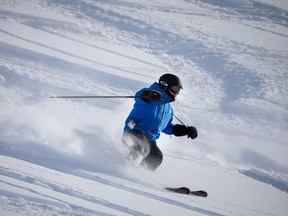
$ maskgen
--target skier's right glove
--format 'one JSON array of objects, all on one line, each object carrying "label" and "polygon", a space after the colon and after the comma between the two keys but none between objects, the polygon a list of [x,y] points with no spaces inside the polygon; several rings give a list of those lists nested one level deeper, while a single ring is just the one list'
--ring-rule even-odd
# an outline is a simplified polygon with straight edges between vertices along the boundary
[{"label": "skier's right glove", "polygon": [[162,99],[162,93],[160,91],[156,90],[151,90],[153,91],[143,91],[141,95],[141,99],[145,102],[147,103],[154,102],[160,102]]}]

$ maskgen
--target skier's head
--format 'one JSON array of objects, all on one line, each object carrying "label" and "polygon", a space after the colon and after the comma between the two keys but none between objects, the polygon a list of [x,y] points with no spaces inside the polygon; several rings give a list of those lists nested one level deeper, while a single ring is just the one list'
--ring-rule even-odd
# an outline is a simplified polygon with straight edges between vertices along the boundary
[{"label": "skier's head", "polygon": [[175,75],[171,74],[163,74],[159,79],[159,86],[171,97],[171,101],[174,101],[176,97],[179,93],[180,91],[183,87],[182,86],[181,80]]}]

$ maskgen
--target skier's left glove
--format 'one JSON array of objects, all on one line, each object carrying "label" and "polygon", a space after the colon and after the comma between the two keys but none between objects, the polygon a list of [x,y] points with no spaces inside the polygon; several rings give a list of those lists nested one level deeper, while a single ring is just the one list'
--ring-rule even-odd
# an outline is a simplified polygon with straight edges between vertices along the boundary
[{"label": "skier's left glove", "polygon": [[177,124],[175,126],[174,124],[173,130],[173,134],[176,136],[182,136],[187,135],[189,139],[190,138],[193,139],[197,138],[198,134],[198,132],[196,128],[192,126],[188,126]]},{"label": "skier's left glove", "polygon": [[188,138],[194,139],[197,138],[198,134],[198,132],[196,128],[192,126],[188,126],[187,129],[187,134]]}]

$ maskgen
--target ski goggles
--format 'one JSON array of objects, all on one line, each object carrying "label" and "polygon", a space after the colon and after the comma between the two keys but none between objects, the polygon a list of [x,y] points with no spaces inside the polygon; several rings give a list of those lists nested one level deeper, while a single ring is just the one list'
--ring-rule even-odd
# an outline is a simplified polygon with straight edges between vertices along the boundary
[{"label": "ski goggles", "polygon": [[181,87],[177,86],[168,86],[169,90],[173,92],[173,93],[177,93],[178,95],[179,91],[180,93]]}]

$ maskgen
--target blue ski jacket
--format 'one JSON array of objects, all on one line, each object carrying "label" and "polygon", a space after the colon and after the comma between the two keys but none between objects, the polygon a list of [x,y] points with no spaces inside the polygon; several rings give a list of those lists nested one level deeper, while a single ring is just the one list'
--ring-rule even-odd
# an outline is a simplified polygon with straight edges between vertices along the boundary
[{"label": "blue ski jacket", "polygon": [[162,101],[158,102],[153,102],[147,103],[143,101],[143,100],[139,98],[135,98],[135,103],[133,108],[125,122],[124,132],[127,132],[131,130],[142,130],[154,143],[159,137],[161,132],[170,135],[173,133],[173,129],[174,125],[172,124],[173,116],[174,111],[170,104],[171,98],[155,81],[149,88],[144,88],[137,92],[134,96],[140,96],[143,91],[159,90],[162,94]]}]

